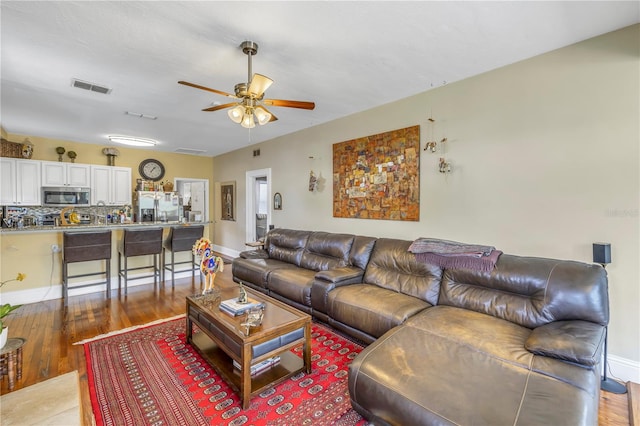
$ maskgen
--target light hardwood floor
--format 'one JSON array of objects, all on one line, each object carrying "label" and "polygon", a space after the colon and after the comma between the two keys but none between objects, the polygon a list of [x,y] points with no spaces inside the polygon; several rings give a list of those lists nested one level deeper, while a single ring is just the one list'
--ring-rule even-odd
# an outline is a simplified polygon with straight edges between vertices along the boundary
[{"label": "light hardwood floor", "polygon": [[[185,296],[201,291],[197,277],[194,282],[189,278],[176,280],[175,290],[169,283],[154,288],[153,284],[130,287],[128,296],[113,290],[112,299],[106,299],[104,293],[94,293],[87,295],[71,297],[67,309],[63,305],[62,300],[47,301],[25,305],[6,319],[12,337],[25,337],[27,341],[23,351],[23,378],[15,385],[17,390],[75,370],[79,372],[83,421],[84,425],[91,425],[93,420],[87,382],[85,358],[82,346],[73,343],[102,334],[185,313]],[[602,391],[600,399],[599,425],[630,425],[627,395],[615,395]],[[217,285],[234,285],[231,278],[231,267],[227,267],[224,272],[218,273],[215,281]],[[8,383],[5,377],[1,387],[1,395],[8,393]]]}]

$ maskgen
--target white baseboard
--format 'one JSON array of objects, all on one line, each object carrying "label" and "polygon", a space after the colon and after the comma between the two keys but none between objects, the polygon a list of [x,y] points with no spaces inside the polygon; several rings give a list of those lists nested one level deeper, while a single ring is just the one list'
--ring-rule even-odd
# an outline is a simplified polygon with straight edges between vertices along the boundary
[{"label": "white baseboard", "polygon": [[[8,303],[13,305],[34,303],[62,298],[62,283],[57,283],[46,287],[8,292],[2,292],[0,295],[2,304]],[[86,294],[106,291],[106,284],[102,284],[95,286],[69,289],[69,296],[76,296]],[[149,277],[134,279],[138,276],[145,275],[145,273],[139,274],[130,274],[129,277],[134,280],[128,283],[128,288],[146,284],[153,283],[153,277]],[[175,272],[175,279],[191,277],[192,275],[190,270]],[[77,281],[71,285],[83,285],[101,282],[104,280],[98,279],[93,280]],[[112,276],[110,281],[112,290],[118,290],[118,278]],[[170,270],[166,273],[170,276]]]},{"label": "white baseboard", "polygon": [[213,251],[224,255],[231,258],[239,257],[239,255],[240,251],[232,249],[217,245],[213,244],[215,245],[212,245]]},{"label": "white baseboard", "polygon": [[640,362],[636,362],[628,359],[609,354],[608,355],[608,359],[609,369],[607,373],[608,378],[625,382],[630,381],[637,383],[640,383]]}]

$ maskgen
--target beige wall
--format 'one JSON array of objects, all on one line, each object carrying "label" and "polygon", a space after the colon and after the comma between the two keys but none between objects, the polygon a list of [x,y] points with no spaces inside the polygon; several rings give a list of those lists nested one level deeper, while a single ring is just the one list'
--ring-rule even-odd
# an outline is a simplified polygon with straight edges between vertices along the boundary
[{"label": "beige wall", "polygon": [[[4,281],[15,277],[18,272],[27,273],[27,279],[20,283],[12,282],[1,288],[3,292],[22,291],[61,285],[60,254],[51,256],[51,244],[62,245],[62,232],[57,232],[29,234],[7,233],[0,234],[1,260],[0,278]],[[139,177],[138,166],[141,161],[147,158],[154,158],[163,162],[166,171],[164,179],[172,181],[177,177],[183,178],[208,179],[210,192],[214,192],[211,178],[213,174],[213,158],[122,147],[117,147],[121,154],[116,159],[116,166],[132,167],[132,188],[135,188],[135,181]],[[8,133],[5,139],[16,142],[22,142],[27,136],[34,145],[33,160],[57,161],[58,156],[55,151],[56,146],[63,146],[67,151],[72,150],[77,152],[76,162],[81,163],[107,165],[107,157],[101,153],[105,146],[51,139],[30,135],[26,136]],[[117,253],[114,245],[114,255],[112,259],[112,279],[117,279]],[[78,264],[72,274],[82,273],[91,268],[90,264]],[[213,227],[209,226],[205,228],[205,234],[213,239]],[[213,195],[209,194],[210,203],[209,207],[210,215],[213,207]],[[114,243],[118,241],[119,231],[114,236]],[[140,258],[141,265],[147,263],[145,259]],[[64,161],[69,163],[69,159],[65,154]]]},{"label": "beige wall", "polygon": [[[640,361],[639,185],[640,24],[370,110],[214,158],[214,181],[237,180],[238,222],[217,224],[214,243],[236,251],[245,249],[245,171],[272,167],[272,191],[283,194],[283,210],[273,212],[272,222],[279,227],[341,232],[408,239],[426,236],[493,245],[508,253],[592,262],[592,242],[611,242],[613,262],[607,268],[610,280],[610,353],[636,362]],[[420,222],[344,219],[332,217],[332,143],[417,124],[421,125],[422,146],[431,132],[427,119],[432,114],[436,120],[434,138],[448,137],[445,150],[434,154],[421,151]],[[324,188],[315,194],[308,191],[309,170],[324,179]],[[452,164],[453,172],[447,176],[437,172],[438,157],[445,156]],[[262,156],[253,159],[252,150],[259,146]]]}]

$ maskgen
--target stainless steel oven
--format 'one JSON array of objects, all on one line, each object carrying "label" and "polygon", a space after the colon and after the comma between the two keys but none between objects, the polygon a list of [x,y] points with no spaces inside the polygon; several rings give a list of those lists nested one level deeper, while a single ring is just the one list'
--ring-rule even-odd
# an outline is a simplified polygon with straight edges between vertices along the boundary
[{"label": "stainless steel oven", "polygon": [[90,206],[90,188],[84,187],[42,187],[42,202],[44,206]]}]

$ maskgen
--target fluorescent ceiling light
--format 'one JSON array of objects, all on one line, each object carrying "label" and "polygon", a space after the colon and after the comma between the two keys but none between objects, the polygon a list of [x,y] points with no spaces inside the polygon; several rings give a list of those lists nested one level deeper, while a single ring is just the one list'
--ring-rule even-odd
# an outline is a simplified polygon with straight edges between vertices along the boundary
[{"label": "fluorescent ceiling light", "polygon": [[155,146],[158,142],[154,140],[134,137],[122,136],[108,136],[108,139],[113,142],[126,145],[137,146]]}]

